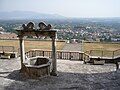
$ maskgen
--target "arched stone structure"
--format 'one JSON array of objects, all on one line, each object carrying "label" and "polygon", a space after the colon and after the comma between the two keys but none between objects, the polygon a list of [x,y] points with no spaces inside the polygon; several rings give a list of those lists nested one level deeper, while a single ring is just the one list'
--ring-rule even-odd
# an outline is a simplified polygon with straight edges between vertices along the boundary
[{"label": "arched stone structure", "polygon": [[45,23],[41,22],[40,22],[38,26],[39,26],[39,29],[35,29],[34,27],[34,23],[33,22],[29,22],[27,25],[23,24],[22,27],[23,28],[19,30],[15,30],[18,32],[18,35],[20,43],[20,50],[21,64],[21,72],[24,72],[24,65],[23,61],[25,61],[25,54],[24,41],[24,37],[27,36],[38,36],[36,37],[42,36],[46,36],[51,38],[52,40],[52,70],[51,75],[52,75],[56,76],[57,74],[57,69],[56,54],[56,39],[55,41],[56,37],[56,30],[52,29],[51,30],[51,25],[50,24],[46,25]]}]

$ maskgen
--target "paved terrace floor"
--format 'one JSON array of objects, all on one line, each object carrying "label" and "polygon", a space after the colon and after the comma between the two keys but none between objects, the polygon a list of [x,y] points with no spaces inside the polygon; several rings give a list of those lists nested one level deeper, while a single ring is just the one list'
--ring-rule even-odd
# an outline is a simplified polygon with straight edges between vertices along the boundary
[{"label": "paved terrace floor", "polygon": [[40,80],[35,80],[27,79],[22,75],[19,73],[20,65],[20,61],[19,59],[17,60],[0,60],[0,90],[100,90],[98,89],[105,90],[120,90],[120,71],[115,71],[116,68],[114,64],[98,65],[81,64],[80,61],[58,60],[57,62],[59,64],[57,65],[58,69],[58,76],[50,76],[42,78],[38,79]]}]

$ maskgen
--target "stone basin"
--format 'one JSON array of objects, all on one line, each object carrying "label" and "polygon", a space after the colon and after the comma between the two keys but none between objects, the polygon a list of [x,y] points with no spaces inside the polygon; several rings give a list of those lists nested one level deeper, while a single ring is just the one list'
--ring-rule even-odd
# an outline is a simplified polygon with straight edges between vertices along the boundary
[{"label": "stone basin", "polygon": [[25,72],[24,73],[26,77],[33,79],[41,77],[49,76],[50,74],[50,70],[51,60],[47,57],[36,56],[36,57],[29,58],[30,63],[24,63],[25,68]]}]

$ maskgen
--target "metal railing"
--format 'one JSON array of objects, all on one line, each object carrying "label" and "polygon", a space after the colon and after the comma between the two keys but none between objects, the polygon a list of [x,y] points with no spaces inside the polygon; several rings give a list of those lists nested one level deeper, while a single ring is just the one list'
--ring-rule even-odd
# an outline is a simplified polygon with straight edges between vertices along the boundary
[{"label": "metal railing", "polygon": [[0,46],[0,52],[15,52],[15,47],[13,46]]},{"label": "metal railing", "polygon": [[120,49],[113,51],[101,50],[90,50],[90,54],[91,56],[104,57],[109,57],[113,58],[118,57],[120,56]]},{"label": "metal railing", "polygon": [[116,57],[120,57],[120,49],[116,49],[118,50],[113,51],[113,56]]},{"label": "metal railing", "polygon": [[[68,51],[58,50],[56,52],[56,58],[59,59],[72,60],[83,60],[84,54],[83,52],[72,51]],[[52,51],[50,50],[37,50],[33,49],[35,50],[31,50],[25,53],[26,56],[28,57],[41,56],[46,56],[50,58],[52,58]]]},{"label": "metal railing", "polygon": [[[74,51],[70,51],[58,50],[56,51],[56,55],[57,59],[73,60],[79,60],[84,61],[88,60],[89,61],[90,60],[90,56],[106,57],[111,57],[113,59],[117,57],[120,57],[120,49],[113,51],[99,50],[90,50],[89,54],[88,54],[84,52]],[[52,58],[52,51],[50,50],[44,50],[35,49],[31,50],[25,53],[25,54],[27,57],[42,56],[46,56],[50,58]]]}]

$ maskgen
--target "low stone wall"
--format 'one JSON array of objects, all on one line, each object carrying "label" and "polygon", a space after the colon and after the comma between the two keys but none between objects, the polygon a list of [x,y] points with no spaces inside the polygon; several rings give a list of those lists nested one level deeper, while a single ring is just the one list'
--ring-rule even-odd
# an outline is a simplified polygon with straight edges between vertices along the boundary
[{"label": "low stone wall", "polygon": [[50,65],[46,64],[45,66],[36,66],[30,65],[31,66],[26,66],[25,65],[26,69],[24,74],[27,78],[36,79],[40,77],[43,77],[51,75],[50,74]]}]

